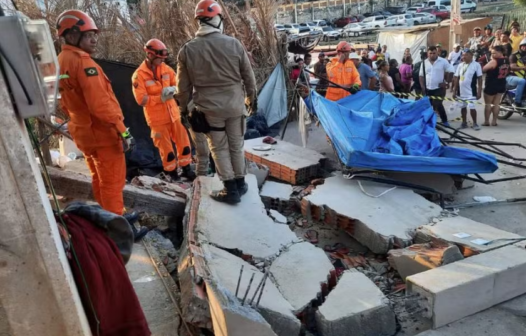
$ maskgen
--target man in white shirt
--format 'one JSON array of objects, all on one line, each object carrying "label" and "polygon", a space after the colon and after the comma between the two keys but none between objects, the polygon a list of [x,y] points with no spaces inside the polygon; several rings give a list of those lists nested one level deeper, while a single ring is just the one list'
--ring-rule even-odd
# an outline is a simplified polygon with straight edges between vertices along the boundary
[{"label": "man in white shirt", "polygon": [[382,48],[382,53],[383,53],[385,57],[385,61],[389,62],[390,60],[390,55],[388,51],[387,53],[387,45],[383,45]]},{"label": "man in white shirt", "polygon": [[482,69],[479,63],[473,61],[473,54],[471,50],[464,52],[464,60],[458,67],[454,77],[452,90],[453,94],[453,98],[457,98],[464,101],[457,104],[461,107],[462,122],[461,127],[462,129],[468,128],[467,119],[467,108],[469,108],[473,123],[473,130],[480,130],[480,127],[477,123],[477,112],[473,101],[479,100],[481,98],[482,88]]},{"label": "man in white shirt", "polygon": [[454,50],[450,52],[449,57],[448,55],[448,60],[450,63],[450,64],[454,67],[455,73],[457,69],[459,64],[460,64],[462,56],[462,52],[460,49],[461,45],[457,43],[457,44],[454,45]]},{"label": "man in white shirt", "polygon": [[[422,93],[425,95],[435,97],[439,97],[439,99],[431,99],[431,103],[434,109],[439,115],[443,124],[448,127],[449,125],[446,112],[441,98],[445,97],[446,90],[453,77],[454,69],[452,65],[445,59],[438,56],[437,49],[434,45],[428,48],[427,55],[427,59],[422,63],[419,74],[419,79],[422,89]],[[425,81],[424,78],[424,67],[425,69]]]}]

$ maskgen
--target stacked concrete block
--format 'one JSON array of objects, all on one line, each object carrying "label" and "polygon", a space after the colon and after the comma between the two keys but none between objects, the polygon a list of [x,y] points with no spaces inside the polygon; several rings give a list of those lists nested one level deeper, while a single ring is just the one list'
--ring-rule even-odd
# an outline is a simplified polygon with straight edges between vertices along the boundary
[{"label": "stacked concrete block", "polygon": [[396,325],[395,316],[388,304],[388,301],[383,294],[373,282],[363,274],[355,271],[346,271],[342,276],[334,289],[328,296],[325,302],[319,309],[316,314],[316,320],[318,329],[322,336],[392,336],[396,331]]},{"label": "stacked concrete block", "polygon": [[293,192],[292,185],[270,181],[266,181],[263,185],[260,192],[260,196],[267,209],[270,209],[284,212],[289,210],[292,205],[291,200],[291,196]]}]

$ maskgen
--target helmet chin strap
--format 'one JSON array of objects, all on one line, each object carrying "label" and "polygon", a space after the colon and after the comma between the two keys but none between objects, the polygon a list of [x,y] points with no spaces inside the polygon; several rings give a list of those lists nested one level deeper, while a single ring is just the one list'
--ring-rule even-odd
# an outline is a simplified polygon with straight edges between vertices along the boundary
[{"label": "helmet chin strap", "polygon": [[212,21],[214,21],[215,17],[213,18],[204,18],[199,21],[204,24],[205,24],[221,31],[222,34],[224,28],[223,25],[224,18],[220,15],[218,15],[219,19],[220,19],[218,24],[216,25],[212,24],[211,20]]}]

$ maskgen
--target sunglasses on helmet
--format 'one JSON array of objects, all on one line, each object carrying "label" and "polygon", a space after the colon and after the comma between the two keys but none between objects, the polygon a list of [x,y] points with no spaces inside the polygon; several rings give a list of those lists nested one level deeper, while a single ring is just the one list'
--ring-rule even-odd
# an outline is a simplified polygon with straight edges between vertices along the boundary
[{"label": "sunglasses on helmet", "polygon": [[150,47],[146,47],[155,55],[161,57],[167,57],[168,55],[169,54],[167,49],[156,50],[149,46]]}]

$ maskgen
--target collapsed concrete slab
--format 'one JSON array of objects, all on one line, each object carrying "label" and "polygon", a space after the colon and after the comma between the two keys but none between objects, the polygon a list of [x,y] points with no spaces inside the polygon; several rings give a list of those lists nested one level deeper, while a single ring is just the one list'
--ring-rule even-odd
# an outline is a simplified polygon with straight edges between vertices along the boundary
[{"label": "collapsed concrete slab", "polygon": [[[238,300],[231,306],[225,306],[224,309],[230,310],[233,315],[234,310],[238,314],[242,314],[249,306],[264,275],[261,271],[239,258],[227,252],[210,245],[203,245],[203,249],[207,267],[210,272],[210,277],[206,282],[212,282],[219,288],[224,290],[216,295],[226,295],[224,291],[228,291],[229,295],[235,295],[236,289],[241,267],[244,266],[243,274],[239,287]],[[285,300],[272,281],[269,276],[266,282],[259,306],[256,310],[261,314],[270,325],[275,333],[279,336],[296,336],[300,334],[301,325],[299,320],[292,312],[293,309],[290,303]],[[255,274],[243,309],[238,309],[241,301],[247,290],[252,274]],[[227,300],[223,300],[225,305],[230,304]],[[255,297],[253,304],[256,304],[258,297]],[[248,319],[252,317],[252,313],[245,317]],[[252,335],[252,332],[245,335]]]},{"label": "collapsed concrete slab", "polygon": [[421,273],[406,278],[408,295],[419,295],[423,298],[418,302],[422,309],[424,317],[432,320],[434,329],[488,308],[505,301],[526,293],[524,282],[526,278],[526,250],[516,246],[510,245]]},{"label": "collapsed concrete slab", "polygon": [[[374,183],[357,181],[346,179],[339,173],[334,176],[326,179],[324,184],[316,187],[311,194],[302,199],[302,214],[307,217],[311,216],[328,224],[341,228],[375,253],[384,254],[395,246],[402,247],[411,245],[413,232],[417,227],[429,223],[432,218],[440,215],[441,211],[440,207],[408,189],[398,188],[388,191],[391,187]],[[380,197],[371,197],[371,195]]]},{"label": "collapsed concrete slab", "polygon": [[[418,229],[415,236],[415,243],[422,243],[431,241],[433,239],[439,239],[459,246],[464,256],[467,257],[479,253],[493,250],[497,248],[515,243],[521,239],[526,239],[519,235],[498,229],[488,225],[480,223],[464,217],[458,216],[454,217],[441,218],[435,223],[425,225]],[[484,244],[485,241],[489,243]]]},{"label": "collapsed concrete slab", "polygon": [[[123,191],[124,203],[127,208],[132,208],[137,211],[145,211],[149,213],[167,216],[181,217],[184,215],[184,211],[186,204],[186,199],[180,195],[168,195],[157,191],[139,188],[128,184]],[[58,169],[51,167],[47,167],[54,188],[56,193],[71,199],[90,200],[94,200],[92,192],[91,177],[78,173]]]},{"label": "collapsed concrete slab", "polygon": [[261,190],[260,193],[261,198],[264,204],[267,209],[271,209],[279,211],[287,211],[291,205],[291,201],[290,201],[293,190],[292,186],[289,184],[280,183],[271,181],[266,181]]},{"label": "collapsed concrete slab", "polygon": [[376,285],[362,273],[355,271],[345,271],[336,286],[329,294],[325,302],[316,313],[316,320],[319,332],[324,336],[346,336],[351,334],[354,336],[392,336],[396,331],[396,322],[394,313],[388,305],[388,301]]},{"label": "collapsed concrete slab", "polygon": [[276,223],[285,224],[287,224],[287,218],[278,212],[278,211],[271,209],[269,212],[270,217],[273,218]]},{"label": "collapsed concrete slab", "polygon": [[307,242],[302,242],[291,246],[288,250],[284,251],[272,264],[270,268],[270,272],[278,288],[285,298],[293,306],[293,312],[297,314],[302,312],[313,300],[318,299],[322,290],[322,284],[327,284],[330,273],[334,268],[323,250]]},{"label": "collapsed concrete slab", "polygon": [[434,243],[419,244],[415,244],[403,249],[390,250],[389,253],[388,259],[390,266],[397,270],[404,281],[409,276],[429,270],[447,264],[464,259],[462,254],[457,246],[439,242],[432,242]]},{"label": "collapsed concrete slab", "polygon": [[[270,176],[292,184],[299,184],[310,181],[310,179],[317,176],[321,162],[322,166],[326,158],[316,151],[291,144],[287,142],[279,140],[276,145],[267,145],[262,142],[263,137],[244,141],[245,157],[250,161],[267,166],[270,170]],[[262,150],[262,146],[270,146],[270,150]]]},{"label": "collapsed concrete slab", "polygon": [[257,260],[261,260],[273,257],[286,246],[298,240],[297,236],[286,226],[275,223],[267,214],[258,192],[256,177],[250,174],[246,176],[246,181],[249,186],[247,194],[242,197],[242,201],[237,205],[229,205],[212,200],[208,194],[213,190],[218,190],[223,187],[218,177],[199,177],[197,181],[200,185],[199,198],[199,205],[195,229],[198,234],[197,240],[201,243],[207,242],[226,249],[237,250]]}]

